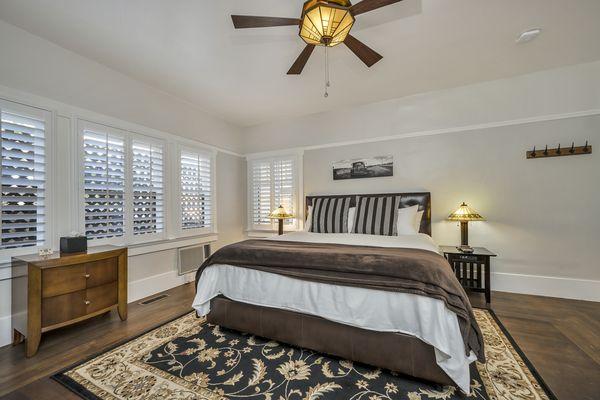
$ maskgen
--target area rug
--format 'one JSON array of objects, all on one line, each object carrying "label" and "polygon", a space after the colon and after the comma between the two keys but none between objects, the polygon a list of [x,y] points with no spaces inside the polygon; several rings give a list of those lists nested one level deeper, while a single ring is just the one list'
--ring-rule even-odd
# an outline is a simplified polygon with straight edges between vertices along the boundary
[{"label": "area rug", "polygon": [[205,400],[238,399],[267,400],[384,400],[447,400],[456,399],[511,400],[516,399],[549,400],[554,398],[495,316],[489,310],[475,309],[475,315],[483,333],[485,342],[487,363],[473,363],[471,367],[471,392],[469,397],[453,386],[435,385],[409,377],[229,330],[207,323],[190,313],[75,366],[71,367],[51,377],[85,399],[95,400],[132,399],[192,399]]}]

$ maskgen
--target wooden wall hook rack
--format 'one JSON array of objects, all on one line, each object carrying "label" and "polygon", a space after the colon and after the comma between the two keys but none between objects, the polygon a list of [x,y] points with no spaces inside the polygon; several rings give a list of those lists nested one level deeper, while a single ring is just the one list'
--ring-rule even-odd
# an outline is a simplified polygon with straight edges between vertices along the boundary
[{"label": "wooden wall hook rack", "polygon": [[568,156],[575,155],[592,154],[592,146],[586,141],[585,145],[576,147],[573,141],[570,147],[563,148],[562,149],[560,143],[557,148],[553,148],[549,149],[547,144],[543,150],[536,149],[535,145],[532,150],[526,152],[526,159],[544,158],[551,157]]}]

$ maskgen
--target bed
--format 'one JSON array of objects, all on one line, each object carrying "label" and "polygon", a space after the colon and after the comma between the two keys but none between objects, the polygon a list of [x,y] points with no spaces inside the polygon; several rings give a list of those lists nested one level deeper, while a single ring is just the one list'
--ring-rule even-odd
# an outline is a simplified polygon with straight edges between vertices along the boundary
[{"label": "bed", "polygon": [[[359,253],[365,259],[371,260],[389,256],[393,267],[394,257],[409,254],[412,258],[415,270],[424,269],[421,259],[430,258],[441,264],[438,248],[431,237],[431,197],[429,193],[398,193],[367,196],[397,196],[399,209],[416,205],[423,213],[418,234],[386,236],[349,233],[329,233],[295,232],[264,241],[249,240],[217,251],[199,270],[196,277],[197,293],[193,305],[200,317],[205,315],[210,323],[391,370],[438,383],[456,385],[466,393],[470,391],[469,364],[477,359],[482,359],[482,349],[471,351],[465,336],[464,314],[449,305],[446,297],[425,295],[419,290],[395,290],[361,270],[358,276],[350,270],[318,272],[319,264],[331,265],[336,253],[345,260],[354,253]],[[268,253],[291,254],[289,268],[269,268]],[[334,196],[306,196],[306,209],[319,199],[351,198],[349,207],[355,207],[359,195],[338,195]],[[455,289],[464,302],[465,295],[458,281],[445,283]],[[456,280],[447,262],[440,269],[450,269],[447,279]],[[357,276],[368,284],[355,284]]]}]

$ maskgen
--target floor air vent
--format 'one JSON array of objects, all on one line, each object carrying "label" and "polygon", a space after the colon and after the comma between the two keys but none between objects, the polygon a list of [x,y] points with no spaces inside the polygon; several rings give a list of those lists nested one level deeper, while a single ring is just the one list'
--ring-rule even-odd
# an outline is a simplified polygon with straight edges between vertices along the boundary
[{"label": "floor air vent", "polygon": [[161,294],[161,295],[156,296],[143,301],[138,304],[142,305],[146,305],[154,303],[168,297],[170,295],[165,294]]}]

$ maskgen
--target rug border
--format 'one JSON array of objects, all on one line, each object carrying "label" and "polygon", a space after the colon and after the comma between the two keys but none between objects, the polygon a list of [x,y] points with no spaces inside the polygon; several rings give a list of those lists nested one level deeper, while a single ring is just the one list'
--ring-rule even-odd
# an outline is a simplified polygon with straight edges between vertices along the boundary
[{"label": "rug border", "polygon": [[502,332],[507,338],[513,347],[517,352],[525,364],[530,370],[542,388],[546,393],[551,400],[558,400],[558,398],[543,379],[540,374],[512,336],[496,314],[494,310],[490,308],[482,307],[476,307],[474,308],[485,310],[489,312],[492,316],[500,328]]},{"label": "rug border", "polygon": [[129,342],[137,339],[167,324],[171,323],[192,313],[195,313],[194,308],[178,316],[172,318],[153,327],[147,329],[138,334],[120,341],[79,361],[68,366],[51,375],[50,379],[60,384],[67,389],[76,394],[85,400],[103,400],[71,378],[65,375],[66,372],[79,366],[121,346]]},{"label": "rug border", "polygon": [[[71,378],[65,375],[66,372],[79,366],[101,355],[151,332],[156,329],[186,316],[195,310],[191,310],[144,331],[132,337],[123,340],[104,349],[73,364],[62,369],[50,376],[50,378],[75,394],[86,400],[103,400]],[[538,371],[506,328],[493,309],[485,307],[473,307],[476,309],[487,311],[492,317],[512,346],[516,351],[525,364],[546,394],[550,400],[558,400],[558,398],[543,379]]]}]

